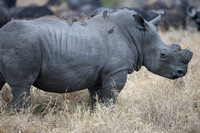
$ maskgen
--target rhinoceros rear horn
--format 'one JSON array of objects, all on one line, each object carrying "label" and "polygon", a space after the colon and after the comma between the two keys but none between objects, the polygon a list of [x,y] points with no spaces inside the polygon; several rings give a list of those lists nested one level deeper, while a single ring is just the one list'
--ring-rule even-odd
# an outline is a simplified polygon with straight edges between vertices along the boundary
[{"label": "rhinoceros rear horn", "polygon": [[158,15],[157,17],[150,21],[150,23],[155,24],[153,25],[158,25],[162,18],[161,15]]},{"label": "rhinoceros rear horn", "polygon": [[181,52],[183,59],[182,58],[183,63],[184,63],[188,64],[192,58],[193,54],[193,52],[189,49],[183,49],[185,50],[181,50]]}]

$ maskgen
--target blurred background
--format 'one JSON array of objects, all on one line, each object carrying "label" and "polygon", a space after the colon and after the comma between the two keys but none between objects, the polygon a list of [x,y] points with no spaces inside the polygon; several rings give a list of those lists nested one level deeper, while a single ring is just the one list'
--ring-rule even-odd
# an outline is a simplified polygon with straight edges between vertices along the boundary
[{"label": "blurred background", "polygon": [[177,30],[180,29],[187,30],[191,28],[191,27],[195,30],[200,31],[200,0],[122,0],[63,0],[0,0],[0,28],[10,21],[14,20],[23,19],[34,19],[42,17],[49,17],[62,20],[70,19],[70,22],[74,22],[79,21],[84,18],[85,19],[96,15],[101,14],[106,10],[111,13],[121,8],[127,8],[136,12],[142,16],[145,20],[149,21],[153,19],[159,15],[162,15],[162,21],[157,27],[163,31],[167,31],[171,29]]},{"label": "blurred background", "polygon": [[169,80],[151,73],[143,67],[139,72],[129,75],[127,84],[119,96],[116,106],[112,112],[106,109],[102,109],[98,106],[97,111],[91,116],[89,102],[89,94],[86,90],[74,93],[64,94],[47,93],[32,87],[31,92],[30,107],[26,113],[9,113],[6,105],[9,104],[12,97],[8,86],[5,86],[0,93],[0,133],[16,132],[27,133],[39,133],[46,132],[50,133],[71,132],[118,132],[159,133],[163,132],[168,133],[200,133],[200,70],[200,44],[199,46],[200,39],[199,35],[200,27],[200,0],[0,0],[0,28],[10,21],[17,20],[24,20],[35,19],[43,17],[48,17],[62,20],[66,17],[78,22],[82,17],[87,18],[92,14],[96,15],[101,13],[105,10],[112,12],[120,8],[127,7],[131,10],[134,10],[141,15],[148,21],[162,14],[162,22],[158,25],[159,33],[164,42],[168,44],[176,43],[181,44],[182,48],[189,48],[194,52],[194,56],[191,62],[186,76],[176,80]]},{"label": "blurred background", "polygon": [[[160,0],[100,0],[102,4],[103,5],[107,7],[115,8],[127,6],[139,6],[141,4],[148,4],[146,3],[150,4],[154,2],[158,1]],[[43,4],[47,3],[48,0],[18,0],[17,3],[18,6],[23,6],[33,4],[43,5]],[[196,7],[200,7],[200,1],[198,0],[185,0],[188,2],[192,5]],[[164,1],[168,4],[169,4],[175,1],[176,0],[161,0]],[[62,3],[63,3],[67,1],[68,0],[54,0],[59,2]]]}]

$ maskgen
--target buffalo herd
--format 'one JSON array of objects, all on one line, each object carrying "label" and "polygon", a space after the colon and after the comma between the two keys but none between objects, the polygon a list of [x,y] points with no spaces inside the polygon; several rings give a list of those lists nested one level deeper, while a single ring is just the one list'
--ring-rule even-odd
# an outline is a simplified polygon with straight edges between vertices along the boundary
[{"label": "buffalo herd", "polygon": [[[102,6],[100,0],[67,0],[66,5],[67,3],[67,9],[63,9],[58,11],[52,11],[49,7],[53,5],[58,5],[62,3],[58,0],[48,0],[48,2],[42,6],[35,5],[25,6],[19,7],[21,6],[16,6],[16,0],[0,0],[0,28],[7,23],[12,20],[19,19],[32,19],[39,18],[45,16],[53,16],[59,19],[64,18],[70,18],[72,22],[79,21],[83,18],[89,18],[92,16],[102,13],[106,10],[109,13],[115,12],[116,9],[107,8]],[[162,15],[162,20],[159,26],[161,30],[168,30],[172,28],[176,30],[181,28],[185,30],[187,27],[191,26],[195,27],[200,32],[200,10],[197,8],[191,5],[185,0],[177,0],[173,1],[170,5],[163,1],[159,0],[151,4],[140,5],[137,7],[122,7],[124,8],[128,8],[129,10],[133,10],[142,16],[145,20],[149,21],[153,19],[159,15]]]}]

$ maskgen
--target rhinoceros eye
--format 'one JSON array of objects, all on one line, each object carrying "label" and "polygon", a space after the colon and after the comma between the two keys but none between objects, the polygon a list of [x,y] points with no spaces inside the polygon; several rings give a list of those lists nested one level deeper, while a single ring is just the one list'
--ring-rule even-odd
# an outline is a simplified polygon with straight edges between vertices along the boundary
[{"label": "rhinoceros eye", "polygon": [[160,57],[162,60],[166,60],[167,59],[168,51],[165,49],[161,51],[160,56]]}]

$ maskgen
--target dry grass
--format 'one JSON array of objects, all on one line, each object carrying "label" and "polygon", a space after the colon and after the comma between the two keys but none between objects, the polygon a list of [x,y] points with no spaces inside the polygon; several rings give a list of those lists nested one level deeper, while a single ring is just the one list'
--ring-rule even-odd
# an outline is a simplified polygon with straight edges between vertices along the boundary
[{"label": "dry grass", "polygon": [[[114,109],[110,109],[99,106],[94,114],[90,114],[89,96],[87,91],[83,91],[69,94],[56,94],[44,92],[33,88],[31,92],[30,108],[23,113],[16,113],[8,109],[5,104],[2,104],[0,108],[0,133],[14,132],[29,133],[34,133],[47,132],[51,133],[82,132],[131,132],[146,133],[155,132],[159,133],[161,132],[166,133],[170,132],[179,133],[200,133],[200,79],[199,81],[200,73],[200,68],[199,64],[200,60],[200,51],[199,53],[200,45],[200,33],[185,31],[171,31],[166,33],[161,33],[162,38],[165,42],[170,43],[174,42],[182,44],[183,48],[189,48],[193,50],[194,54],[193,58],[189,66],[188,72],[186,76],[177,80],[169,80],[153,74],[149,72],[144,68],[138,72],[135,72],[128,77],[128,81],[125,87],[119,96],[118,100]],[[2,93],[4,101],[9,101],[10,97],[8,91],[9,87],[5,86]]]}]

